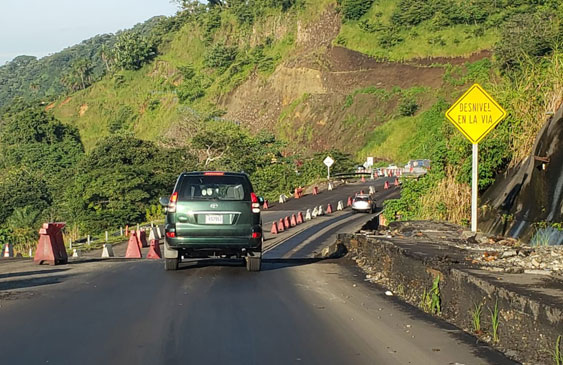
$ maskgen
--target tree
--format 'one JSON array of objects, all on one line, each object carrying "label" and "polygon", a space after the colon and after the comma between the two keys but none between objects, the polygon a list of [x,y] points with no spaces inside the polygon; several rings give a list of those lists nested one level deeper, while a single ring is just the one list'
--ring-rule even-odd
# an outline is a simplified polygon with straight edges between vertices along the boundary
[{"label": "tree", "polygon": [[19,208],[29,207],[28,209],[40,212],[52,204],[52,197],[45,180],[38,176],[28,169],[22,168],[14,169],[4,170],[0,182],[0,201],[3,201],[0,205],[0,224],[5,223],[8,218],[13,215],[14,211]]},{"label": "tree", "polygon": [[84,89],[91,84],[92,78],[91,80],[92,66],[89,60],[85,58],[81,58],[76,60],[72,62],[71,67],[72,71],[71,72],[75,74],[76,78],[80,80],[81,89]]},{"label": "tree", "polygon": [[37,242],[38,234],[37,232],[38,220],[40,212],[36,210],[31,206],[15,208],[11,215],[6,222],[6,226],[12,231],[11,235],[16,244],[21,246],[25,249],[33,245]]},{"label": "tree", "polygon": [[73,221],[82,223],[83,227],[92,232],[100,231],[126,224],[140,223],[144,220],[146,209],[156,202],[159,196],[169,194],[178,175],[183,171],[195,168],[196,160],[186,149],[176,149],[160,148],[152,142],[142,141],[131,136],[115,135],[100,142],[79,164],[77,170],[85,172],[75,176],[70,182],[65,194],[67,214]]},{"label": "tree", "polygon": [[156,46],[146,37],[142,36],[138,33],[133,31],[127,31],[120,34],[112,50],[113,60],[116,65],[122,69],[131,70],[136,70],[141,68],[146,63],[153,59],[156,55]]},{"label": "tree", "polygon": [[27,107],[23,104],[19,109],[15,106],[9,115],[5,116],[4,124],[0,128],[0,167],[11,170],[24,168],[45,180],[49,186],[49,194],[59,195],[54,192],[59,191],[69,177],[73,173],[71,169],[83,157],[84,149],[77,129],[62,123],[39,107]]},{"label": "tree", "polygon": [[104,63],[104,64],[106,68],[106,72],[110,72],[110,62],[112,61],[113,57],[112,51],[108,45],[107,44],[103,44],[100,49],[99,54]]},{"label": "tree", "polygon": [[244,171],[250,174],[269,163],[272,157],[279,156],[281,144],[275,140],[274,136],[263,133],[256,136],[251,136],[249,132],[233,122],[227,121],[219,120],[205,122],[199,132],[192,138],[191,143],[192,147],[198,151],[204,169],[214,169],[236,171]]}]

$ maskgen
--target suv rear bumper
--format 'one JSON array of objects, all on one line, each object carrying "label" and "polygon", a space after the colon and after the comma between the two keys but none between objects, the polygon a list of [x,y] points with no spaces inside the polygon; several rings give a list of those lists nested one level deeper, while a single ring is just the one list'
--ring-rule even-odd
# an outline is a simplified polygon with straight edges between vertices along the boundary
[{"label": "suv rear bumper", "polygon": [[231,249],[238,248],[258,248],[261,244],[261,238],[254,239],[250,237],[184,237],[168,238],[167,236],[166,240],[170,248],[181,249],[187,249],[192,248],[197,249],[214,248],[212,249],[231,248]]},{"label": "suv rear bumper", "polygon": [[207,240],[203,242],[197,240],[193,240],[188,243],[179,241],[179,240],[166,237],[164,247],[165,258],[179,258],[180,256],[191,257],[197,257],[202,258],[220,255],[234,256],[239,257],[258,254],[261,255],[262,251],[262,238],[252,239],[245,239],[244,242],[233,242],[231,236],[228,241],[223,240],[219,243],[211,242]]}]

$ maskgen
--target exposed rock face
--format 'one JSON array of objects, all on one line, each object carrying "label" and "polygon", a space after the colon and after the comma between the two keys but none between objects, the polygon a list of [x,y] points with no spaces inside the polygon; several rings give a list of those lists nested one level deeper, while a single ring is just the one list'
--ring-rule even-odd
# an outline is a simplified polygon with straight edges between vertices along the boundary
[{"label": "exposed rock face", "polygon": [[[538,222],[557,223],[563,222],[563,105],[561,105],[553,117],[547,122],[538,135],[533,150],[533,155],[528,157],[519,167],[509,170],[502,176],[498,176],[494,185],[486,191],[482,199],[482,204],[487,206],[486,212],[480,219],[480,228],[492,233],[507,235],[530,241],[536,232],[534,224]],[[556,230],[552,230],[549,239],[549,244],[563,244],[563,235]]]}]

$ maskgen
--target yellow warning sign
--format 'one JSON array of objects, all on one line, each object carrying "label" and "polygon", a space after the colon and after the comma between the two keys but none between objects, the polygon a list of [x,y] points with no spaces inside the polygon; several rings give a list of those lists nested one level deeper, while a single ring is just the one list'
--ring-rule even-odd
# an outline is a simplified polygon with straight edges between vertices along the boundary
[{"label": "yellow warning sign", "polygon": [[478,84],[474,84],[454,103],[446,113],[446,117],[474,144],[478,143],[501,121],[507,116],[506,111]]}]

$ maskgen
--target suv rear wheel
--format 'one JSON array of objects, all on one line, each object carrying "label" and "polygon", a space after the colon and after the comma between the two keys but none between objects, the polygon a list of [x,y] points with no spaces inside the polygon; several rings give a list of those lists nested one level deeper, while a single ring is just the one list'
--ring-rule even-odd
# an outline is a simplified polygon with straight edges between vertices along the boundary
[{"label": "suv rear wheel", "polygon": [[179,263],[179,258],[166,258],[165,261],[165,270],[168,271],[174,271],[178,269]]}]

